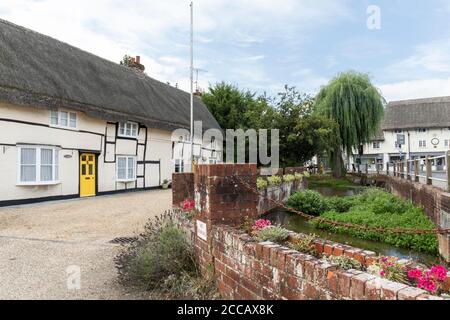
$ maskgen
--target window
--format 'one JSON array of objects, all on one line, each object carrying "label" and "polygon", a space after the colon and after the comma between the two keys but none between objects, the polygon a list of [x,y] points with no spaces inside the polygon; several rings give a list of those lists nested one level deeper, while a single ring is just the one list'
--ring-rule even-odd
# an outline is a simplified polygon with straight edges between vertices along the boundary
[{"label": "window", "polygon": [[184,172],[184,160],[178,159],[176,159],[175,162],[175,171],[176,173],[180,173]]},{"label": "window", "polygon": [[53,147],[39,146],[22,146],[18,148],[18,166],[19,164],[18,173],[18,185],[24,185],[54,184],[59,183],[59,149]]},{"label": "window", "polygon": [[216,141],[215,137],[211,137],[211,149],[215,150],[217,145],[216,142]]},{"label": "window", "polygon": [[424,128],[421,128],[417,129],[417,132],[420,133],[426,133],[427,131],[428,130]]},{"label": "window", "polygon": [[63,111],[59,111],[51,110],[50,113],[50,124],[53,126],[71,128],[75,129],[77,126],[77,114],[74,112]]},{"label": "window", "polygon": [[444,141],[444,145],[445,147],[449,147],[449,140],[447,139],[445,140]]},{"label": "window", "polygon": [[419,140],[419,147],[424,148],[426,147],[426,140]]},{"label": "window", "polygon": [[134,156],[118,156],[117,159],[117,181],[132,181],[136,180],[136,157]]},{"label": "window", "polygon": [[133,122],[123,122],[119,123],[119,136],[123,137],[136,138],[138,133],[138,124]]},{"label": "window", "polygon": [[373,148],[376,149],[380,149],[380,142],[373,142]]},{"label": "window", "polygon": [[402,133],[403,131],[404,130],[397,129],[393,131],[395,131],[395,133]]}]

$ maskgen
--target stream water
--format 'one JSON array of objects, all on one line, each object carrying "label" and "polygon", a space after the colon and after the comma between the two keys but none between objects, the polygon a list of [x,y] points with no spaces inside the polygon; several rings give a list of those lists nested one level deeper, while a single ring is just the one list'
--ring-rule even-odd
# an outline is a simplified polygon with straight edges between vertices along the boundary
[{"label": "stream water", "polygon": [[[412,259],[427,265],[442,263],[439,256],[418,252],[403,248],[399,248],[389,244],[357,238],[349,235],[337,233],[333,233],[316,228],[308,223],[306,219],[300,216],[288,212],[282,209],[275,209],[264,217],[270,220],[274,223],[282,226],[289,230],[301,233],[310,234],[315,234],[320,237],[326,239],[359,248],[376,252],[380,255],[393,256],[403,259]],[[365,189],[360,187],[340,188],[321,187],[313,189],[326,196],[345,196],[354,195],[362,192]]]}]

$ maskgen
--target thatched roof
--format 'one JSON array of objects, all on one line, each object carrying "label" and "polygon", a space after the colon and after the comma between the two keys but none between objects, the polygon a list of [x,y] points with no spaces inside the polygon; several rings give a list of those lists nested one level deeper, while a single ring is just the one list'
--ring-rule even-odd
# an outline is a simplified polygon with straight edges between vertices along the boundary
[{"label": "thatched roof", "polygon": [[[181,127],[189,128],[190,120],[190,95],[185,92],[144,75],[140,75],[131,69],[104,59],[49,37],[0,19],[0,101],[46,108],[64,107],[83,112],[91,116],[111,121],[123,121],[128,120],[140,122],[150,127],[170,130]],[[220,128],[217,122],[199,98],[195,97],[194,112],[194,119],[203,121],[203,128]]]},{"label": "thatched roof", "polygon": [[441,128],[450,127],[450,97],[437,97],[439,98],[434,98],[400,101],[390,102],[386,107],[383,126],[383,130],[407,129],[422,128]]}]

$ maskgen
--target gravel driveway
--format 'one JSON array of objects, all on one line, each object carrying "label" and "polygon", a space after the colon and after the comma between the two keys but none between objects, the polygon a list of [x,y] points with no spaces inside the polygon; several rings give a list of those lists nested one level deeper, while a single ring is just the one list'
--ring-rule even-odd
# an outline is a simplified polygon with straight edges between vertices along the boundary
[{"label": "gravel driveway", "polygon": [[[137,292],[128,292],[118,284],[113,259],[120,246],[110,243],[113,238],[131,236],[141,231],[147,220],[163,212],[171,207],[171,190],[157,190],[81,199],[4,208],[0,208],[0,299],[130,299],[141,298]],[[76,277],[79,269],[81,277]],[[68,289],[68,281],[72,289]],[[77,289],[79,283],[81,288]]]}]

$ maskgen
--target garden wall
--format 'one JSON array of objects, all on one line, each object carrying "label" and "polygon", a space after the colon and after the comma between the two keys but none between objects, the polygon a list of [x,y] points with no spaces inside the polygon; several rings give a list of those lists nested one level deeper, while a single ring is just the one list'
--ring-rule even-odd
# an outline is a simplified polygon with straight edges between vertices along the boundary
[{"label": "garden wall", "polygon": [[172,204],[175,206],[179,206],[184,200],[189,199],[194,199],[194,173],[172,173]]},{"label": "garden wall", "polygon": [[[405,200],[411,201],[414,205],[423,207],[426,214],[437,226],[443,229],[447,229],[450,228],[450,193],[448,193],[439,188],[433,186],[415,182],[409,180],[383,175],[377,175],[370,178],[378,182],[383,182],[387,190]],[[439,250],[441,255],[450,263],[450,234],[438,235],[439,243]]]},{"label": "garden wall", "polygon": [[[228,299],[317,299],[390,300],[441,299],[428,295],[422,290],[376,277],[357,270],[344,271],[336,266],[316,258],[270,242],[257,243],[253,238],[236,228],[245,217],[257,217],[257,195],[249,191],[237,181],[244,181],[256,187],[256,166],[237,164],[226,164],[224,165],[200,165],[196,167],[195,182],[195,194],[197,215],[191,224],[185,221],[180,224],[187,232],[194,243],[201,270],[205,273],[213,271],[222,297]],[[367,265],[375,260],[375,253],[354,248],[318,239],[315,244],[317,252],[329,255],[348,255]],[[296,235],[291,232],[291,237]]]},{"label": "garden wall", "polygon": [[[267,199],[269,198],[281,202],[286,201],[290,195],[300,190],[307,189],[307,179],[302,179],[301,181],[297,180],[290,182],[285,182],[277,186],[271,186],[259,191],[261,194],[258,201],[257,211],[259,215],[263,214],[277,207],[275,204]],[[172,204],[177,207],[182,202],[187,199],[194,199],[194,173],[173,173],[172,178]],[[304,168],[285,168],[284,170],[290,174],[304,172]],[[248,193],[248,189],[245,189],[241,192]]]},{"label": "garden wall", "polygon": [[307,179],[303,178],[302,180],[297,180],[290,182],[285,182],[280,185],[276,186],[270,186],[266,188],[258,191],[261,195],[258,202],[258,214],[261,215],[277,207],[277,205],[269,200],[268,199],[275,200],[279,202],[284,202],[294,193],[298,191],[307,189]]}]

